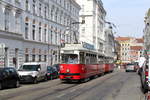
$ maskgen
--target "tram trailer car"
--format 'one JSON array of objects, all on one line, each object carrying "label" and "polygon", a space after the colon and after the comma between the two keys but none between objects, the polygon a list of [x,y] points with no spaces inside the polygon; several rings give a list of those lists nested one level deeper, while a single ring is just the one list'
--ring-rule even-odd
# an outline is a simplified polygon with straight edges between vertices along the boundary
[{"label": "tram trailer car", "polygon": [[104,72],[106,73],[113,72],[114,68],[114,64],[104,64],[105,68]]}]

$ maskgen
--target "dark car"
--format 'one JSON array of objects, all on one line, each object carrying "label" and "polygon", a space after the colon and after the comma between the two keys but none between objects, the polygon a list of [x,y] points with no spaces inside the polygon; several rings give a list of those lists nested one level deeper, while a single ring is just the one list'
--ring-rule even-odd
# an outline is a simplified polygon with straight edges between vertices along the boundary
[{"label": "dark car", "polygon": [[51,66],[54,67],[55,67],[59,73],[60,67],[59,69],[59,64],[55,64]]},{"label": "dark car", "polygon": [[58,78],[58,69],[57,71],[56,67],[48,66],[47,69],[47,79],[51,79],[51,80],[55,78]]},{"label": "dark car", "polygon": [[2,89],[6,87],[11,87],[9,86],[14,87],[16,88],[20,86],[20,81],[19,83],[20,79],[19,76],[15,68],[7,67],[5,68],[0,68],[0,89]]}]

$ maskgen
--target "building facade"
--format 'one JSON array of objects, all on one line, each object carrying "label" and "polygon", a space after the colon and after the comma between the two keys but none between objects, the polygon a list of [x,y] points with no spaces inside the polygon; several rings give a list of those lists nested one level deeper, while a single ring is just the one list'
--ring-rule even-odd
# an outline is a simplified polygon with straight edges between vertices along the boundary
[{"label": "building facade", "polygon": [[105,56],[115,59],[116,59],[117,55],[115,53],[115,41],[113,29],[111,25],[107,26],[109,27],[106,27],[104,32],[105,34],[105,51],[104,49]]},{"label": "building facade", "polygon": [[8,67],[12,66],[16,67],[20,66],[20,65],[23,61],[23,48],[22,43],[23,37],[22,28],[23,30],[22,23],[23,23],[22,21],[23,9],[22,11],[23,4],[22,6],[21,1],[17,0],[1,0],[0,3],[0,46],[1,44],[0,53],[0,67],[6,66]]},{"label": "building facade", "polygon": [[131,41],[130,37],[117,37],[116,40],[120,43],[121,47],[120,54],[122,63],[129,63],[130,61],[130,51]]},{"label": "building facade", "polygon": [[115,40],[115,54],[116,58],[115,56],[116,60],[115,58],[116,64],[120,64],[121,62],[121,55],[120,57],[121,46],[119,42]]},{"label": "building facade", "polygon": [[144,49],[146,50],[150,50],[150,10],[149,8],[146,14],[144,22],[145,22],[144,35]]},{"label": "building facade", "polygon": [[139,38],[129,37],[117,37],[116,40],[120,43],[121,47],[120,54],[122,63],[129,63],[138,61],[141,55],[142,55],[143,49],[143,45],[144,43],[143,38]]},{"label": "building facade", "polygon": [[5,46],[5,54],[1,56],[1,62],[3,63],[4,60],[6,66],[16,66],[17,69],[23,62],[33,62],[37,61],[42,62],[46,62],[50,65],[57,63],[59,63],[61,45],[64,43],[73,43],[78,42],[79,38],[79,24],[73,24],[71,23],[78,22],[79,22],[79,14],[80,6],[73,0],[10,0],[1,0],[0,3],[0,18],[1,22],[0,27],[0,39],[0,43],[5,45],[1,46]]},{"label": "building facade", "polygon": [[85,20],[85,24],[81,25],[80,26],[80,41],[86,42],[95,46],[95,49],[101,53],[104,53],[104,48],[105,50],[104,44],[105,46],[104,30],[105,20],[106,12],[104,8],[103,9],[103,4],[101,0],[76,0],[79,5],[81,6],[80,15],[80,21]]},{"label": "building facade", "polygon": [[130,58],[131,62],[138,62],[139,60],[142,55],[143,50],[143,46],[131,46],[130,49]]}]

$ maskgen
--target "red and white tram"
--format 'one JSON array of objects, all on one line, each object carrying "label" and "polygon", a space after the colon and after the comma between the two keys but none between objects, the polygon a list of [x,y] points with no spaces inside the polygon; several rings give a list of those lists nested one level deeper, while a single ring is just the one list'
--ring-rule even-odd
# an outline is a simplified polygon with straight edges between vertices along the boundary
[{"label": "red and white tram", "polygon": [[[92,46],[86,43],[82,44],[66,44],[64,48],[61,49],[61,61],[62,61],[60,65],[60,74],[59,76],[61,80],[66,81],[84,81],[91,78],[96,76],[101,75],[107,72],[112,72],[114,67],[113,68],[113,64],[107,63],[106,64],[104,63],[106,58],[104,55],[98,53],[93,49],[91,48]],[[107,61],[108,63],[108,58]]]}]

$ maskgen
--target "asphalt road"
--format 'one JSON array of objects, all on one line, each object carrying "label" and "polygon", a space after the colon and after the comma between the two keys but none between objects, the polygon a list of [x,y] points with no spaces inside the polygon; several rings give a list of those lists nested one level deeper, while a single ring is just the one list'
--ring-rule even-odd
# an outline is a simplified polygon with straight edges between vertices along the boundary
[{"label": "asphalt road", "polygon": [[140,85],[140,79],[138,75],[134,72],[129,72],[127,73],[122,70],[120,71],[116,71],[112,73],[107,74],[103,76],[91,80],[85,83],[79,84],[81,83],[61,83],[61,81],[59,79],[47,81],[48,82],[41,82],[38,84],[27,84],[21,85],[21,87],[20,88],[16,88],[1,90],[0,93],[0,100],[144,100],[144,95],[141,90]]}]

